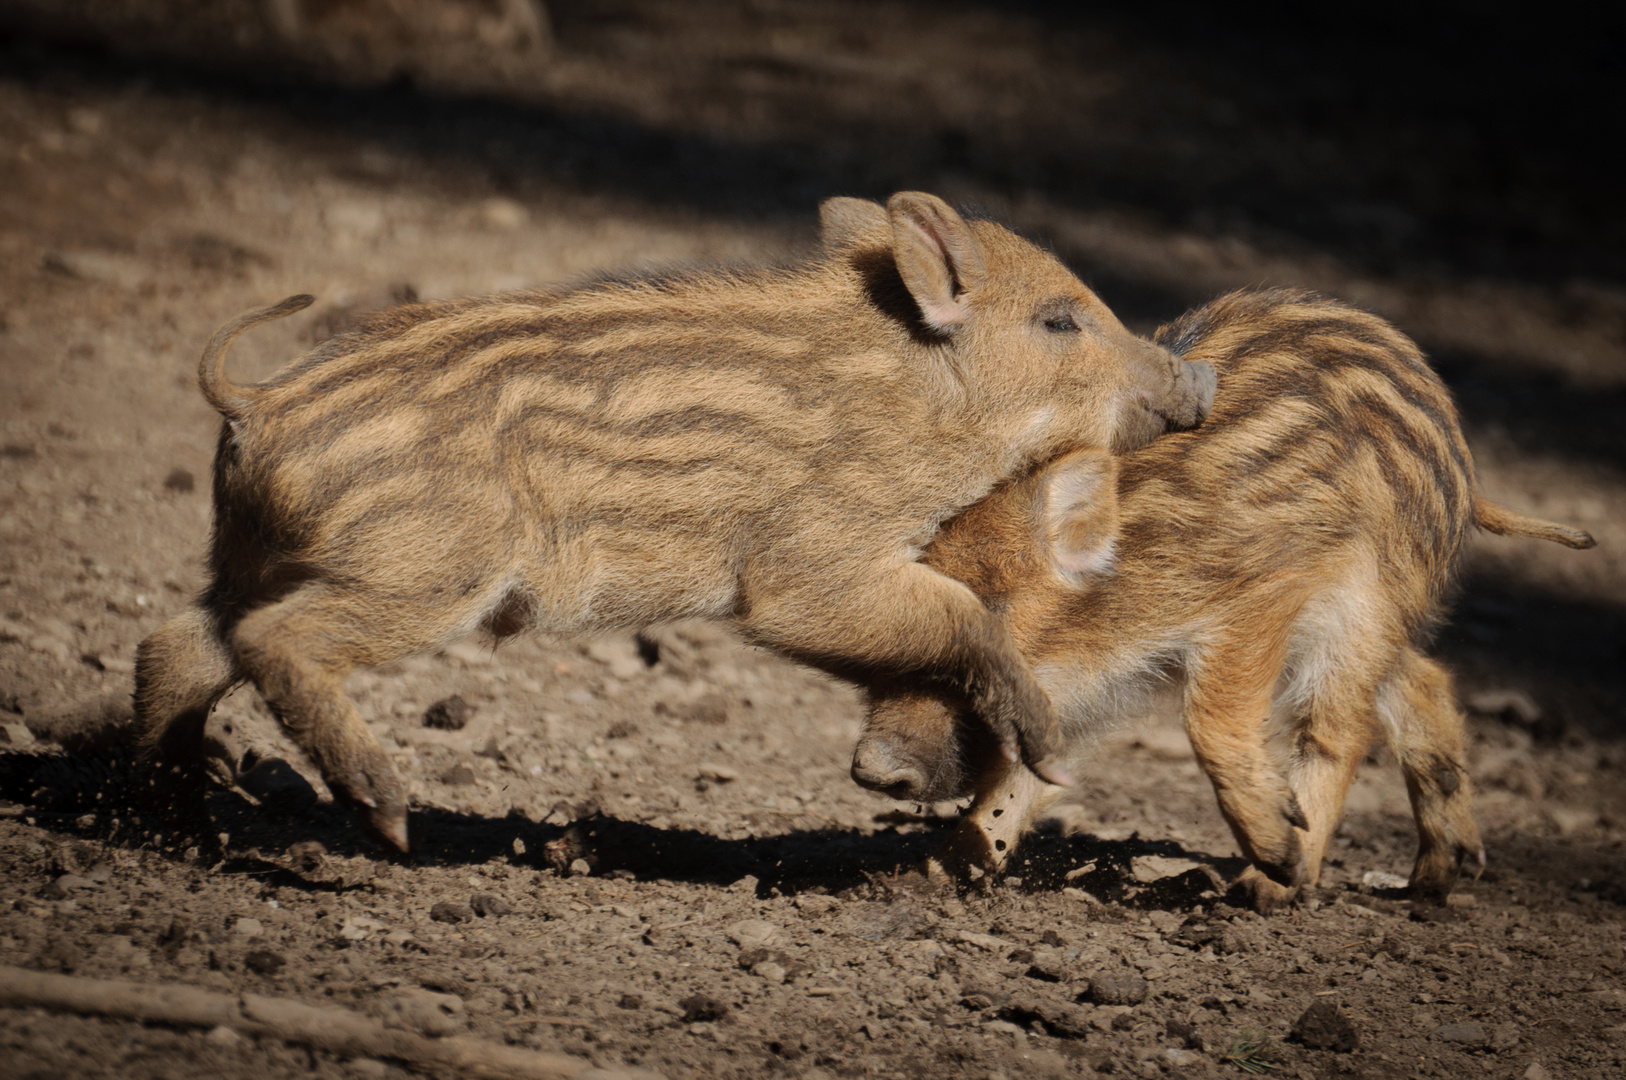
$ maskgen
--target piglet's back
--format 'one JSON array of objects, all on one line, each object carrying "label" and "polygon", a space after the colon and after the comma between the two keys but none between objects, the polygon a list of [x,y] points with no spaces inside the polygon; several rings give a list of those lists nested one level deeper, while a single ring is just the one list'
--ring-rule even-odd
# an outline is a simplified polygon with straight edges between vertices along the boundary
[{"label": "piglet's back", "polygon": [[[390,555],[456,539],[453,554],[476,577],[518,554],[533,566],[560,568],[559,581],[529,583],[563,605],[555,614],[572,623],[612,587],[618,561],[636,559],[649,577],[640,591],[659,595],[662,574],[672,575],[673,615],[726,614],[728,580],[745,572],[756,551],[799,547],[811,561],[844,545],[840,524],[843,503],[865,505],[865,526],[889,528],[890,537],[866,536],[869,547],[901,546],[934,524],[944,507],[979,493],[953,490],[967,480],[934,445],[930,460],[919,436],[953,424],[930,383],[929,361],[906,325],[877,309],[852,265],[826,260],[792,269],[605,281],[567,292],[535,292],[393,309],[324,344],[254,390],[254,401],[223,444],[216,500],[253,515],[252,532],[285,559],[354,574],[401,571],[413,561]],[[675,594],[709,573],[717,580],[680,603]]]},{"label": "piglet's back", "polygon": [[[1207,359],[1219,372],[1221,390],[1201,433],[1175,433],[1123,458],[1120,487],[1124,584],[1143,579],[1190,597],[1259,593],[1261,586],[1301,591],[1324,571],[1330,580],[1367,573],[1386,579],[1385,591],[1408,616],[1408,637],[1429,630],[1455,572],[1473,516],[1473,467],[1449,393],[1411,341],[1378,317],[1307,293],[1278,290],[1232,294],[1159,330],[1157,340],[1188,360]],[[1100,590],[1106,602],[1122,591]]]}]

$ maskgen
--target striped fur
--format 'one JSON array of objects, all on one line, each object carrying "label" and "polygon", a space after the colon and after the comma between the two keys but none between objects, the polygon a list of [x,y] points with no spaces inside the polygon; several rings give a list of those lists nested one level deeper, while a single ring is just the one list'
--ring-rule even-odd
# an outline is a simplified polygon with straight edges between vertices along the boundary
[{"label": "striped fur", "polygon": [[345,673],[485,630],[499,638],[526,629],[590,631],[694,617],[733,618],[753,640],[843,674],[922,673],[971,687],[978,710],[1034,768],[1060,779],[1056,720],[1006,632],[963,587],[915,561],[942,521],[1008,476],[1071,446],[1129,447],[1200,418],[1212,397],[1213,372],[1133,336],[1054,258],[990,222],[966,222],[933,196],[903,192],[888,205],[838,199],[825,206],[826,244],[817,256],[784,268],[608,278],[579,287],[398,307],[323,345],[258,386],[231,386],[222,363],[236,333],[308,302],[299,297],[238,320],[217,334],[199,365],[202,390],[225,418],[214,470],[213,582],[199,604],[142,643],[136,699],[145,755],[160,776],[196,773],[197,735],[213,701],[247,677],[376,838],[407,847],[404,791],[342,687]]},{"label": "striped fur", "polygon": [[[1253,864],[1246,881],[1261,907],[1285,901],[1302,882],[1314,882],[1357,764],[1381,729],[1404,769],[1422,842],[1411,885],[1435,896],[1450,890],[1461,859],[1483,860],[1463,758],[1463,731],[1446,672],[1424,654],[1439,623],[1473,525],[1591,546],[1586,534],[1511,514],[1477,497],[1471,458],[1450,395],[1413,343],[1382,319],[1308,293],[1273,291],[1232,293],[1159,330],[1156,339],[1187,359],[1206,359],[1220,373],[1213,411],[1201,429],[1165,437],[1114,462],[1087,454],[1057,461],[1007,485],[943,528],[925,562],[965,582],[1002,617],[1056,706],[1076,755],[1088,752],[1091,734],[1163,691],[1181,690],[1188,734],[1241,848]],[[894,684],[877,692],[853,762],[858,781],[905,798],[938,799],[976,792],[979,799],[941,860],[946,866],[999,865],[1056,790],[987,757],[975,725],[957,724],[953,695]],[[1112,573],[1071,583],[1053,572],[1066,528],[1082,534],[1103,517],[1117,532]],[[1110,472],[1117,465],[1116,495],[1066,507],[1059,522],[1042,494],[1074,474]]]}]

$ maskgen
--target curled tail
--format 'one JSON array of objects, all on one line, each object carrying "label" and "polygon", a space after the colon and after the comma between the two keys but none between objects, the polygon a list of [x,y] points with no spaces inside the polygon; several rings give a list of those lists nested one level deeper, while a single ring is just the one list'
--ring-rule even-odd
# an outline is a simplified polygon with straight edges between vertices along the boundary
[{"label": "curled tail", "polygon": [[253,400],[252,391],[230,383],[225,372],[225,354],[236,338],[249,329],[262,323],[290,315],[311,305],[316,298],[308,293],[289,297],[275,305],[243,314],[221,327],[213,336],[203,352],[199,366],[199,386],[206,400],[228,420],[242,419]]},{"label": "curled tail", "polygon": [[1553,522],[1516,513],[1477,496],[1474,503],[1474,522],[1480,528],[1499,535],[1521,535],[1554,542],[1576,549],[1588,549],[1596,546],[1596,541],[1589,533]]}]

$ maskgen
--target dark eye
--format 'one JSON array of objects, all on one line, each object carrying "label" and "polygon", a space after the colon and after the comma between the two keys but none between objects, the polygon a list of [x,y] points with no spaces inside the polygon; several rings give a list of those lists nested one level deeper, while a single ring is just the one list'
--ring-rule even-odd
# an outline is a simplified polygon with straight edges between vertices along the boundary
[{"label": "dark eye", "polygon": [[1049,317],[1044,320],[1044,325],[1047,331],[1054,333],[1073,333],[1079,331],[1079,327],[1071,315],[1063,314]]}]

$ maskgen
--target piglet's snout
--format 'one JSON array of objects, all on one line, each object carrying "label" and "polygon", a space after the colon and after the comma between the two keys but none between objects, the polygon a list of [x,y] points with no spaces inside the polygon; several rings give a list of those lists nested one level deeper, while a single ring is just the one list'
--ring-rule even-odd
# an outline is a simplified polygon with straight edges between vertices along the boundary
[{"label": "piglet's snout", "polygon": [[1176,396],[1181,403],[1179,410],[1167,416],[1171,427],[1177,429],[1193,428],[1206,419],[1211,411],[1217,384],[1217,375],[1212,365],[1204,361],[1189,362],[1177,360],[1182,369],[1178,379],[1182,392]]},{"label": "piglet's snout", "polygon": [[1213,367],[1205,361],[1187,362],[1162,347],[1148,343],[1139,362],[1140,381],[1138,397],[1144,407],[1161,421],[1165,430],[1182,430],[1197,426],[1211,411],[1217,380]]},{"label": "piglet's snout", "polygon": [[856,745],[851,768],[852,778],[862,786],[902,800],[918,798],[926,785],[925,772],[919,765],[884,739],[867,735]]}]

